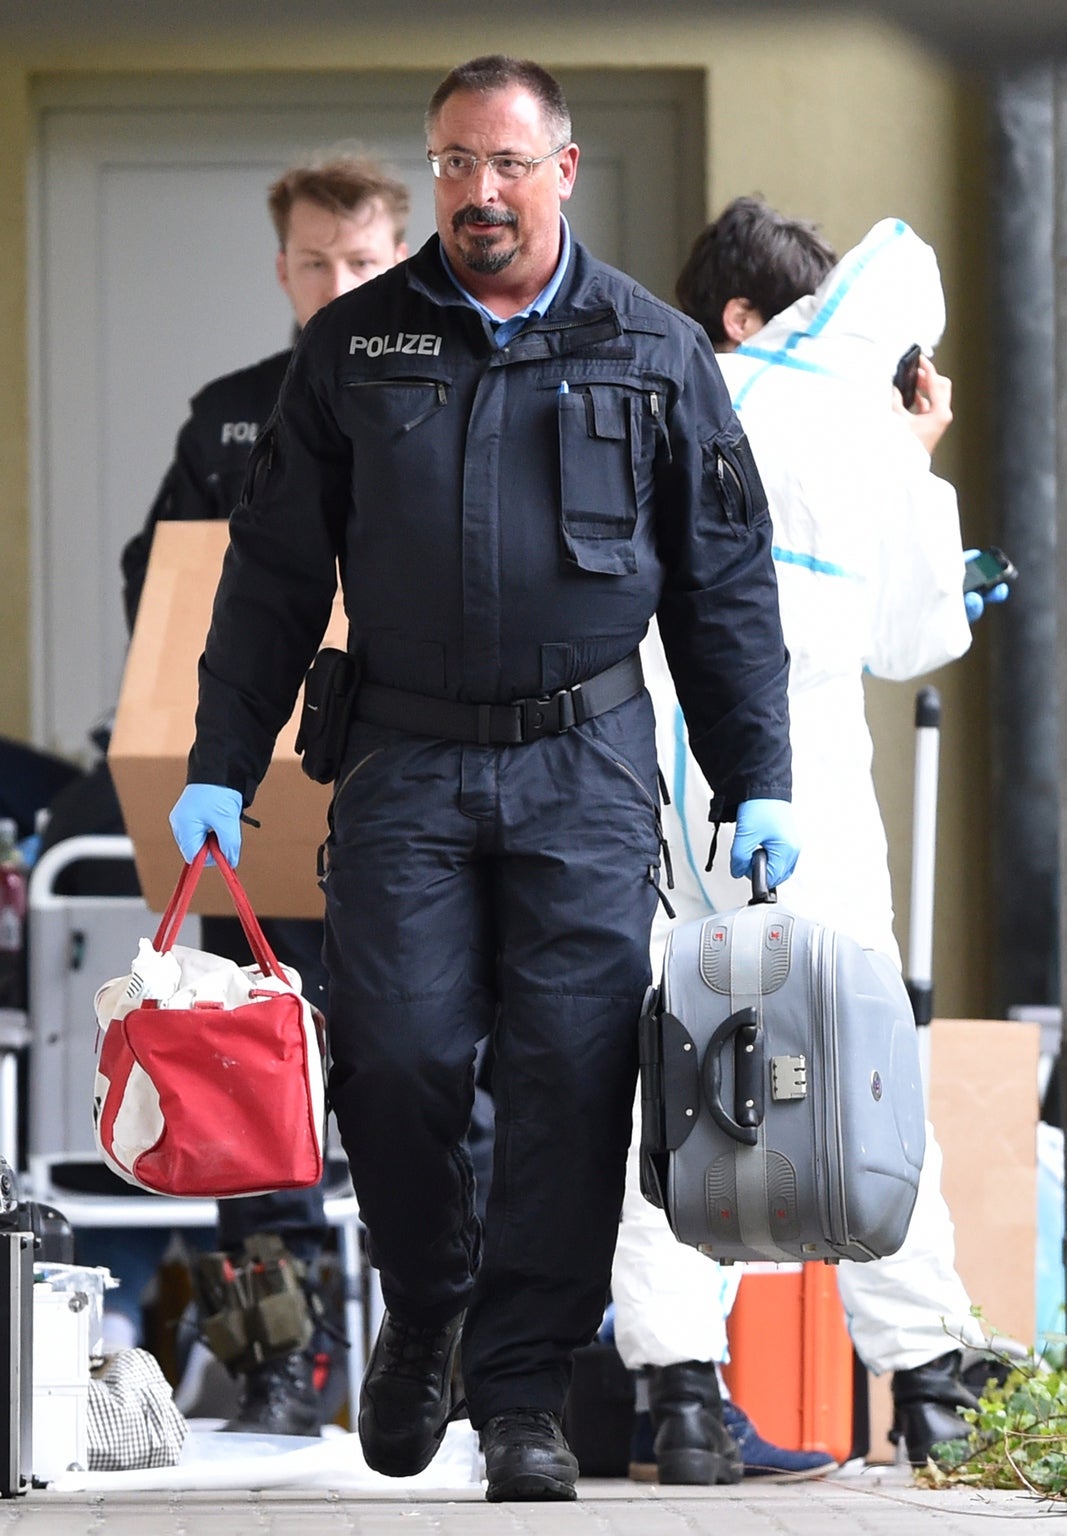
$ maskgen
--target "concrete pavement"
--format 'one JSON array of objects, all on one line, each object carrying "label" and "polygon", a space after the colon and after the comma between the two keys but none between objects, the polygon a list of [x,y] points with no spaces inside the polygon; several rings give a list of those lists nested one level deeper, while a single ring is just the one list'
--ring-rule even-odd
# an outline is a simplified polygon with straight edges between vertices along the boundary
[{"label": "concrete pavement", "polygon": [[582,1481],[578,1503],[488,1505],[476,1489],[398,1489],[396,1493],[279,1489],[253,1493],[189,1492],[58,1493],[42,1489],[0,1505],[0,1536],[9,1531],[25,1536],[296,1536],[928,1536],[1014,1536],[1044,1528],[1067,1515],[1067,1504],[1044,1502],[1028,1494],[957,1489],[935,1492],[915,1487],[906,1468],[870,1467],[815,1481],[775,1484],[755,1482],[715,1489],[668,1488],[617,1481]]}]

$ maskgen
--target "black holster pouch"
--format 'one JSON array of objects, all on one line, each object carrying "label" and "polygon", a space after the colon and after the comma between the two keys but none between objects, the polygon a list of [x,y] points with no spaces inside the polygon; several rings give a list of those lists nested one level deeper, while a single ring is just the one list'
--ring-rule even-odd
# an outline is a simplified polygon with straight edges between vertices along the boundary
[{"label": "black holster pouch", "polygon": [[349,652],[325,646],[317,654],[305,678],[304,699],[295,747],[301,756],[303,772],[318,783],[330,783],[336,780],[341,768],[359,681],[358,662]]}]

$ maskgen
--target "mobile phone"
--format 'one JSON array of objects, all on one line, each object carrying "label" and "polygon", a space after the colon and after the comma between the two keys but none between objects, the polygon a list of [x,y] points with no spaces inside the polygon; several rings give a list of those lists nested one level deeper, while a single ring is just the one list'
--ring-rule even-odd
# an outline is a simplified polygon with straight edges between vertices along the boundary
[{"label": "mobile phone", "polygon": [[966,561],[963,588],[965,592],[987,593],[1001,583],[1013,580],[1017,575],[1017,569],[1000,548],[992,546],[982,550]]},{"label": "mobile phone", "polygon": [[905,409],[910,410],[914,404],[916,394],[919,364],[921,356],[921,348],[919,344],[912,344],[900,358],[893,379],[893,384],[900,392]]}]

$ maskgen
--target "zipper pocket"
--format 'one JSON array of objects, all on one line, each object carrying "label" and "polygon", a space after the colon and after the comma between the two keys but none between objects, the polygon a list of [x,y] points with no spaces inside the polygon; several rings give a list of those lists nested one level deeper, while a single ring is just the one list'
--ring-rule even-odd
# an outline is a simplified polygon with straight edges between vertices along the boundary
[{"label": "zipper pocket", "polygon": [[659,808],[655,800],[632,768],[609,750],[594,740],[590,740],[589,744],[600,756],[617,768],[636,786],[654,814],[658,828],[660,820]]},{"label": "zipper pocket", "polygon": [[721,506],[728,523],[732,526],[752,528],[768,510],[765,495],[761,500],[762,487],[750,445],[745,435],[732,437],[720,434],[705,445],[705,454],[710,450],[714,457],[714,470],[718,483]]},{"label": "zipper pocket", "polygon": [[396,430],[401,433],[410,432],[447,404],[448,398],[447,386],[443,381],[423,378],[384,378],[372,380],[355,380],[343,381],[341,387],[345,390],[369,389],[374,390],[390,389],[394,391],[404,390],[433,391],[435,396],[426,407],[410,421],[399,423]]},{"label": "zipper pocket", "polygon": [[668,429],[661,408],[659,392],[652,390],[649,395],[649,408],[656,436],[663,447],[668,465],[673,464],[673,456]]},{"label": "zipper pocket", "polygon": [[372,759],[383,751],[383,747],[379,746],[364,755],[349,771],[338,785],[333,798],[333,804],[336,804],[342,794],[352,780]]},{"label": "zipper pocket", "polygon": [[724,504],[730,505],[727,492],[726,481],[728,476],[735,494],[744,504],[745,494],[745,488],[740,476],[733,465],[720,449],[716,448],[716,464],[718,478],[724,493]]},{"label": "zipper pocket", "polygon": [[366,753],[348,772],[336,786],[327,808],[327,838],[317,849],[317,875],[321,886],[329,875],[329,846],[335,835],[335,811],[341,796],[352,781],[365,767],[369,762],[383,751],[383,747],[379,746]]}]

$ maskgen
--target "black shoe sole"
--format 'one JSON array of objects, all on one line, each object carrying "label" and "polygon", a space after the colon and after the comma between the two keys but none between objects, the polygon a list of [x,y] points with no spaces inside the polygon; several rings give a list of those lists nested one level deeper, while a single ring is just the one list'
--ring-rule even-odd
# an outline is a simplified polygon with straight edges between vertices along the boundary
[{"label": "black shoe sole", "polygon": [[485,1498],[489,1502],[522,1501],[573,1501],[577,1499],[577,1490],[573,1483],[554,1478],[542,1473],[521,1473],[503,1481],[489,1484]]},{"label": "black shoe sole", "polygon": [[406,1477],[416,1475],[429,1466],[440,1448],[447,1429],[447,1419],[438,1433],[428,1446],[423,1444],[413,1448],[405,1437],[388,1437],[376,1432],[370,1436],[372,1444],[368,1449],[361,1416],[358,1432],[365,1462],[371,1470],[390,1477]]}]

